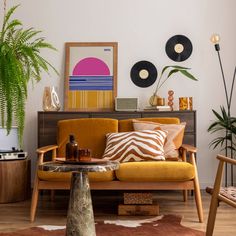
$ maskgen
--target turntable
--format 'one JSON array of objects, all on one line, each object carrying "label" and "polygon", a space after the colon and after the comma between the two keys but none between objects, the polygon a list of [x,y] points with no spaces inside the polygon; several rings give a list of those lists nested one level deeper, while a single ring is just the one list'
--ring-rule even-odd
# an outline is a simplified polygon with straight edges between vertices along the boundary
[{"label": "turntable", "polygon": [[13,146],[12,150],[0,150],[0,161],[9,160],[23,160],[27,158],[27,152],[25,152],[22,150],[15,149]]}]

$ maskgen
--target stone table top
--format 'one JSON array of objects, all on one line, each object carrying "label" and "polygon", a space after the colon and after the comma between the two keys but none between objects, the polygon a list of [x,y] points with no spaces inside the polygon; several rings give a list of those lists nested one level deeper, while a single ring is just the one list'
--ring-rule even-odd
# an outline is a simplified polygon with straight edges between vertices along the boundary
[{"label": "stone table top", "polygon": [[68,172],[72,171],[83,172],[103,172],[108,171],[115,170],[119,168],[119,162],[115,161],[111,161],[107,160],[108,161],[102,160],[104,161],[98,160],[100,161],[84,162],[78,163],[80,162],[74,163],[73,164],[54,161],[55,162],[46,162],[40,165],[39,166],[39,170],[47,171],[52,172]]}]

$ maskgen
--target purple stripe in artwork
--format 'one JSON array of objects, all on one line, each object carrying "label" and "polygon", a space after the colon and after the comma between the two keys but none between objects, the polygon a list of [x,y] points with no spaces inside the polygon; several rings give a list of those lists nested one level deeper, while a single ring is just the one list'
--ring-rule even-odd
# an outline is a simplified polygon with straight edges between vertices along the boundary
[{"label": "purple stripe in artwork", "polygon": [[109,91],[113,90],[113,87],[111,86],[105,86],[101,87],[93,86],[94,87],[88,86],[69,86],[69,90],[74,91],[82,90],[80,91],[87,90],[98,90],[105,91],[103,90]]},{"label": "purple stripe in artwork", "polygon": [[113,90],[113,77],[111,76],[70,76],[69,81],[69,89],[72,90]]}]

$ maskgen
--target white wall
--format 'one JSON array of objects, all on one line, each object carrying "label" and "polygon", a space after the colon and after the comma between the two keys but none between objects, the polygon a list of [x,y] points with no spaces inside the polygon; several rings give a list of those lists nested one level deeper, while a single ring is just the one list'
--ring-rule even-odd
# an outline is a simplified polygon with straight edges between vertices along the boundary
[{"label": "white wall", "polygon": [[[154,89],[154,85],[147,88],[139,88],[132,83],[129,75],[132,65],[139,60],[148,60],[154,63],[160,72],[161,68],[166,65],[171,65],[176,63],[170,60],[165,53],[165,43],[172,36],[176,34],[183,34],[190,38],[193,44],[193,54],[188,60],[177,64],[193,68],[192,72],[200,81],[194,82],[178,76],[171,78],[161,90],[161,95],[166,96],[169,89],[173,89],[175,93],[175,106],[178,107],[177,100],[178,96],[194,96],[194,107],[197,111],[197,126],[198,166],[201,185],[203,187],[212,183],[216,169],[215,155],[219,150],[212,150],[207,147],[213,136],[206,131],[213,117],[211,109],[219,110],[219,106],[225,103],[225,99],[221,75],[216,53],[213,46],[209,40],[211,34],[216,32],[221,35],[221,54],[228,83],[230,83],[234,67],[236,63],[236,37],[235,16],[236,0],[145,0],[72,0],[68,1],[48,0],[24,0],[18,1],[8,0],[8,7],[20,3],[21,7],[17,11],[16,16],[23,21],[26,27],[32,26],[43,31],[42,35],[58,49],[57,53],[46,51],[42,53],[61,72],[59,77],[53,74],[51,78],[44,74],[40,83],[35,85],[33,89],[29,86],[29,94],[26,106],[26,125],[24,137],[24,150],[28,151],[33,161],[33,170],[36,157],[35,152],[37,141],[37,111],[42,110],[42,96],[44,86],[58,85],[60,99],[63,104],[64,64],[64,43],[71,41],[84,42],[115,41],[119,43],[118,50],[118,96],[125,97],[129,96],[138,97],[142,107],[148,104],[148,100]],[[235,103],[232,104],[233,115],[236,115]]]}]

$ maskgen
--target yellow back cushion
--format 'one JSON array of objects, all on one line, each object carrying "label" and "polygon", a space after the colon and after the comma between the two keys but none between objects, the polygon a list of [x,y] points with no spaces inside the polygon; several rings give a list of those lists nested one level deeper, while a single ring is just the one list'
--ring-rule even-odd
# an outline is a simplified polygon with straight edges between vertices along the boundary
[{"label": "yellow back cushion", "polygon": [[[180,124],[180,122],[179,118],[171,117],[153,117],[151,118],[135,118],[135,120],[149,121],[154,122],[160,123],[163,124]],[[119,123],[119,132],[126,132],[133,131],[133,119],[127,119],[125,120],[120,120]]]},{"label": "yellow back cushion", "polygon": [[69,135],[72,134],[75,136],[75,140],[78,142],[79,148],[86,148],[91,149],[93,158],[101,158],[103,154],[106,144],[106,134],[111,133],[118,132],[118,120],[106,118],[84,118],[80,119],[76,119],[62,120],[58,122],[58,132],[57,136],[58,140],[57,141],[59,147],[58,150],[58,157],[65,157],[65,148],[66,144],[69,140]]}]

